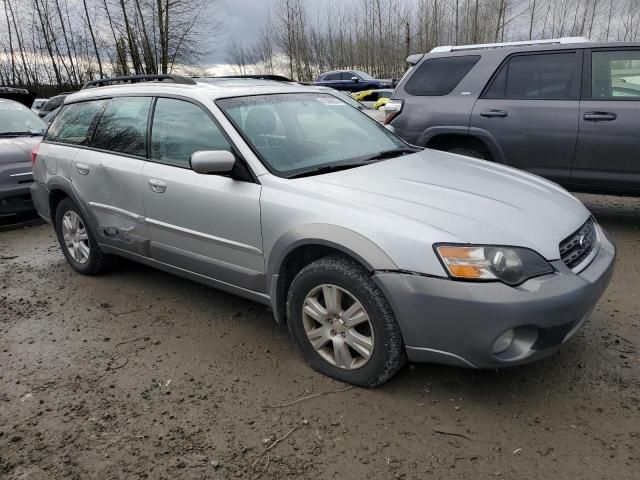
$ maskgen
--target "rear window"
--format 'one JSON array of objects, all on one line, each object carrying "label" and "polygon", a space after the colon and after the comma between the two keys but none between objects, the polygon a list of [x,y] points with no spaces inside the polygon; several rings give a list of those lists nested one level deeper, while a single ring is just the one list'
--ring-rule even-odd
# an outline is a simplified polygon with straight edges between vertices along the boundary
[{"label": "rear window", "polygon": [[91,144],[92,147],[116,152],[139,156],[146,156],[147,121],[151,102],[151,97],[120,97],[110,100],[95,131]]},{"label": "rear window", "polygon": [[404,90],[411,95],[420,96],[440,96],[449,94],[460,82],[480,59],[478,55],[471,56],[463,56],[436,58],[428,59],[418,66],[405,85]]},{"label": "rear window", "polygon": [[533,100],[550,99],[578,99],[580,69],[578,63],[578,55],[574,52],[561,53],[518,55],[512,56],[502,66],[485,93],[484,98],[529,99]]},{"label": "rear window", "polygon": [[71,104],[65,106],[50,127],[47,133],[46,140],[53,142],[63,143],[77,145],[88,145],[96,122],[103,110],[105,102],[104,100],[97,100]]}]

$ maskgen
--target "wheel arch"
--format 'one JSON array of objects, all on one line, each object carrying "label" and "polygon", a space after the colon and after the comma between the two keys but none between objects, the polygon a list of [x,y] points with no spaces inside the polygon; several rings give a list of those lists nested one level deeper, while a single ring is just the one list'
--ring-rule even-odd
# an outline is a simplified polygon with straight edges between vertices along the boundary
[{"label": "wheel arch", "polygon": [[318,259],[331,254],[339,253],[351,258],[371,273],[377,270],[394,270],[398,267],[384,251],[372,241],[358,233],[345,228],[330,225],[314,224],[294,229],[281,236],[270,251],[267,267],[267,289],[269,293],[276,323],[286,324],[285,302],[287,294],[292,281],[296,274],[305,266]]},{"label": "wheel arch", "polygon": [[438,150],[443,150],[454,147],[479,148],[487,153],[492,161],[499,163],[506,164],[506,160],[503,152],[498,143],[491,133],[487,130],[475,127],[457,126],[439,126],[429,128],[422,133],[417,141],[417,145]]}]

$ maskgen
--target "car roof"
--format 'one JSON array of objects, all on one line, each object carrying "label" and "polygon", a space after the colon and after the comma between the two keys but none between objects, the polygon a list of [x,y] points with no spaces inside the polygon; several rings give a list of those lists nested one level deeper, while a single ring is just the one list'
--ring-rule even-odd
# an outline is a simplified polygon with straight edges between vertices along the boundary
[{"label": "car roof", "polygon": [[512,45],[506,43],[501,46],[475,49],[471,48],[444,52],[429,52],[424,54],[424,58],[476,55],[493,55],[506,56],[513,53],[564,50],[603,48],[640,47],[640,42],[577,42],[575,43],[548,44]]},{"label": "car roof", "polygon": [[317,87],[305,86],[297,84],[276,81],[243,79],[239,80],[231,80],[208,83],[197,81],[194,85],[165,82],[144,82],[133,84],[124,84],[84,89],[70,95],[64,100],[66,104],[97,98],[102,98],[114,96],[135,95],[173,95],[187,97],[207,101],[214,100],[219,98],[286,93],[319,92]]}]

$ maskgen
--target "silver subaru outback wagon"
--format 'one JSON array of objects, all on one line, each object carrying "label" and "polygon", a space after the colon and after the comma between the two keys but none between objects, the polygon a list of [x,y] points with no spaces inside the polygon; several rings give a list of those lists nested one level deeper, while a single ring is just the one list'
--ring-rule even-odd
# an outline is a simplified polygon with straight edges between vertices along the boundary
[{"label": "silver subaru outback wagon", "polygon": [[35,154],[33,196],[40,215],[52,223],[67,261],[79,273],[91,275],[101,272],[112,255],[123,256],[271,306],[277,322],[285,323],[308,364],[331,377],[360,386],[375,386],[389,379],[408,359],[478,368],[504,367],[533,361],[554,353],[584,324],[611,278],[616,251],[608,236],[578,200],[550,181],[501,165],[457,155],[412,147],[351,106],[318,89],[286,84],[209,85],[174,76],[174,83],[152,82],[85,89],[69,97]]}]

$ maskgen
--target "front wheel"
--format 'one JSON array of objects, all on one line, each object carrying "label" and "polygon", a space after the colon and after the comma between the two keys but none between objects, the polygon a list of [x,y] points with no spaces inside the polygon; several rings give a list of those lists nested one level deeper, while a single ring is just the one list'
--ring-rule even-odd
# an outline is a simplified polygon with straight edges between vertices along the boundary
[{"label": "front wheel", "polygon": [[344,256],[332,255],[313,262],[301,270],[292,282],[287,299],[287,311],[289,328],[307,363],[320,372],[336,379],[359,386],[373,387],[385,382],[399,370],[406,360],[405,351],[401,333],[389,304],[366,270],[356,262]]}]

